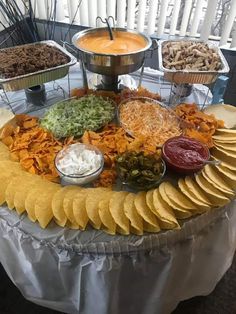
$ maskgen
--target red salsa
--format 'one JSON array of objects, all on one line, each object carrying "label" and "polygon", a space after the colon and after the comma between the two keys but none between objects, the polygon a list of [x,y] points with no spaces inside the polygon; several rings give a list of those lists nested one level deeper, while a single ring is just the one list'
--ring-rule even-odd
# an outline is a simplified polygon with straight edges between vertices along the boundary
[{"label": "red salsa", "polygon": [[199,170],[203,166],[205,161],[209,159],[210,155],[207,146],[198,141],[194,139],[182,136],[180,136],[169,139],[163,146],[162,152],[163,158],[169,165],[174,167],[176,171],[178,169],[194,170]]}]

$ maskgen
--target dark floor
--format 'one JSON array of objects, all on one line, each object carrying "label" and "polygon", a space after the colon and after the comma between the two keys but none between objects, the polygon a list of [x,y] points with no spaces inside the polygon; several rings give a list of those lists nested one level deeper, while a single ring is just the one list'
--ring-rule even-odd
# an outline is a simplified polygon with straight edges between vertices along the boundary
[{"label": "dark floor", "polygon": [[[182,302],[172,314],[236,314],[236,255],[233,264],[216,288],[213,293],[206,297],[196,297],[190,300]],[[0,314],[57,314],[60,312],[53,311],[36,305],[25,300],[17,289],[8,278],[2,267],[0,265]]]}]

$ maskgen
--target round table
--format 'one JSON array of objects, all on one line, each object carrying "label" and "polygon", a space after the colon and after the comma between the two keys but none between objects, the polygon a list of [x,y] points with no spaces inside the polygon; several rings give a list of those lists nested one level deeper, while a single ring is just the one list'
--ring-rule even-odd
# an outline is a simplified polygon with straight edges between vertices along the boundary
[{"label": "round table", "polygon": [[230,266],[232,261],[236,246],[236,200],[232,202],[223,208],[215,209],[184,222],[181,230],[174,230],[141,236],[110,236],[103,232],[91,229],[82,232],[58,227],[52,222],[46,230],[42,230],[38,225],[29,221],[26,215],[20,217],[14,212],[5,207],[0,207],[0,261],[13,282],[20,290],[26,299],[43,306],[67,313],[126,314],[134,313],[151,314],[170,314],[180,301],[199,295],[208,295]]},{"label": "round table", "polygon": [[[177,305],[181,301],[199,295],[209,294],[230,266],[232,261],[236,246],[236,200],[223,208],[213,210],[184,222],[181,230],[175,230],[140,236],[110,236],[101,231],[91,229],[83,232],[61,228],[52,223],[46,230],[42,230],[37,224],[31,223],[25,215],[20,217],[14,212],[5,207],[0,207],[0,261],[13,282],[20,290],[26,299],[43,306],[67,313],[94,314],[130,314],[134,313],[143,314],[169,314]],[[72,88],[82,84],[82,78],[77,65],[70,70],[70,82]],[[202,103],[206,93],[201,93],[202,86],[199,91],[196,87],[190,98],[186,102]],[[157,91],[158,78],[141,82],[150,90]],[[163,98],[168,97],[169,90],[158,85]],[[65,87],[69,81],[65,78],[58,81],[61,87]],[[12,98],[22,98],[22,91],[13,94]],[[48,89],[53,83],[46,83]],[[20,107],[20,113],[23,108],[18,100]],[[152,69],[151,76],[156,75]]]}]

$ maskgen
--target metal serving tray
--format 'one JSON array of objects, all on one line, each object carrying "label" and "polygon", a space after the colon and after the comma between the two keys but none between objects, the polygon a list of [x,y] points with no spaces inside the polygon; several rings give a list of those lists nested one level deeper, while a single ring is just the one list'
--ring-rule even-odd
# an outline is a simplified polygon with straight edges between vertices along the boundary
[{"label": "metal serving tray", "polygon": [[[226,60],[223,55],[220,49],[217,47],[208,43],[208,46],[213,48],[214,47],[219,55],[221,60],[222,65],[222,69],[217,71],[212,71],[180,70],[176,70],[168,69],[163,66],[162,51],[163,43],[168,42],[174,42],[183,41],[183,39],[181,40],[160,40],[158,43],[159,47],[158,48],[159,70],[163,72],[164,72],[164,78],[169,81],[178,84],[186,84],[184,83],[193,84],[210,84],[214,82],[220,74],[225,74],[229,72],[229,67]],[[201,41],[195,41],[198,42],[203,42]]]},{"label": "metal serving tray", "polygon": [[[5,79],[0,77],[0,83],[6,91],[15,91],[28,88],[34,86],[35,86],[51,81],[61,78],[67,75],[69,70],[69,67],[73,65],[77,62],[77,59],[64,48],[58,44],[54,41],[50,40],[45,40],[47,41],[42,41],[30,44],[26,44],[32,46],[38,44],[44,44],[55,47],[69,57],[69,61],[68,63],[51,68],[31,73],[26,74],[11,78]],[[4,48],[4,50],[11,49],[14,47]],[[17,47],[26,46],[26,45],[17,46]]]}]

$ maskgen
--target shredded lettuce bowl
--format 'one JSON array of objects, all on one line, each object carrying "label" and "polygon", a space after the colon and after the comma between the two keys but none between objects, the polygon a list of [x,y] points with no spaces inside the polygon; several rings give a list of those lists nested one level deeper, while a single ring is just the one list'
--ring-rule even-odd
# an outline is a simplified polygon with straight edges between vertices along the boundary
[{"label": "shredded lettuce bowl", "polygon": [[71,137],[69,136],[81,137],[86,130],[96,131],[108,123],[113,120],[115,113],[115,106],[112,100],[105,99],[99,96],[92,95],[88,95],[77,99],[71,99],[58,103],[51,107],[40,121],[41,126],[51,132],[52,132],[55,137],[60,138]]}]

